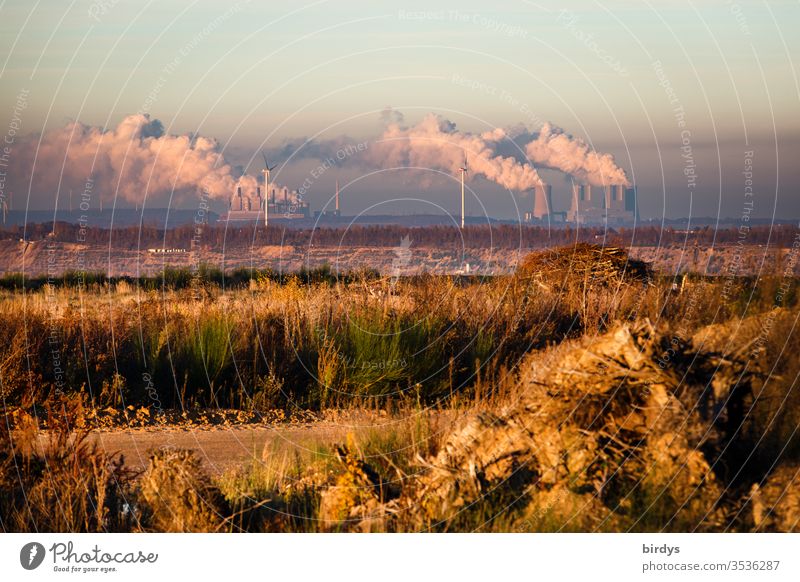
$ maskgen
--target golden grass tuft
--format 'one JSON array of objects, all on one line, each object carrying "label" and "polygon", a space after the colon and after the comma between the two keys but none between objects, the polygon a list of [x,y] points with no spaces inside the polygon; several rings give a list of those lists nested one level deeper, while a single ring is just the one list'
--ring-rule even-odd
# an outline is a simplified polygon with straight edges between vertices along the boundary
[{"label": "golden grass tuft", "polygon": [[51,401],[45,409],[48,432],[40,432],[38,419],[21,411],[16,429],[9,430],[5,422],[0,430],[0,523],[5,531],[80,532],[129,531],[138,525],[138,517],[133,508],[133,481],[135,474],[124,467],[123,458],[102,451],[90,441],[83,422],[84,409],[82,399],[74,396]]},{"label": "golden grass tuft", "polygon": [[176,449],[155,450],[151,455],[149,464],[139,482],[142,497],[147,507],[146,518],[147,526],[156,531],[165,532],[210,532],[217,531],[224,527],[230,510],[221,493],[202,469],[199,461],[191,451]]}]

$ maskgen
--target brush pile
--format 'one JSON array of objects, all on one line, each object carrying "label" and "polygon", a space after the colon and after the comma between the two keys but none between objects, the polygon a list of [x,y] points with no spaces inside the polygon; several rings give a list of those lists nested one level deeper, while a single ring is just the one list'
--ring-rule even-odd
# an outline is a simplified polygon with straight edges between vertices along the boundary
[{"label": "brush pile", "polygon": [[622,283],[631,284],[636,283],[643,284],[650,281],[653,273],[648,263],[631,258],[624,249],[584,243],[579,243],[572,246],[555,248],[529,254],[525,257],[517,271],[517,276],[527,279],[551,291],[556,291],[576,285],[589,286],[601,286],[614,288]]},{"label": "brush pile", "polygon": [[533,359],[522,374],[521,401],[496,416],[479,415],[451,436],[432,464],[415,495],[431,521],[451,520],[455,512],[469,511],[471,505],[502,493],[502,501],[514,501],[521,518],[533,522],[547,519],[560,528],[587,530],[602,529],[640,511],[638,500],[655,494],[662,497],[659,510],[677,512],[689,506],[708,508],[697,527],[713,528],[723,519],[715,507],[722,491],[700,450],[707,428],[697,412],[681,403],[677,391],[693,392],[689,399],[699,400],[703,387],[682,385],[679,370],[663,368],[658,364],[659,338],[647,321],[637,327],[621,326],[606,335],[562,347],[549,354],[549,363]]},{"label": "brush pile", "polygon": [[795,532],[800,531],[800,465],[793,463],[788,463],[777,467],[763,484],[753,484],[750,494],[750,501],[752,508],[752,526],[755,531],[764,531]]},{"label": "brush pile", "polygon": [[[389,502],[351,508],[350,517],[368,515],[368,524],[355,522],[353,528],[368,529],[382,516],[381,529],[410,529],[459,530],[459,523],[475,523],[475,511],[490,520],[501,514],[513,531],[575,530],[579,531],[632,530],[719,531],[730,520],[729,492],[714,470],[715,456],[706,452],[722,450],[736,435],[729,432],[730,422],[717,423],[726,398],[722,390],[706,390],[712,379],[728,379],[728,401],[734,389],[746,391],[758,373],[746,367],[744,360],[674,345],[667,333],[658,333],[647,320],[635,325],[621,325],[600,336],[563,344],[545,353],[531,355],[520,373],[519,401],[495,413],[482,412],[467,419],[449,435],[437,455],[423,462],[418,476],[407,479],[400,497]],[[760,493],[764,506],[771,506],[772,493],[767,487]],[[668,366],[661,356],[670,349]]]}]

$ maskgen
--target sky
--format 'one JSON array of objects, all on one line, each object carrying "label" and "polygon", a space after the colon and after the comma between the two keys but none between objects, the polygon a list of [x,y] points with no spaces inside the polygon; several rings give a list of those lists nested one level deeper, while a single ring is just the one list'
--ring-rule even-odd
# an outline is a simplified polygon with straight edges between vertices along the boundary
[{"label": "sky", "polygon": [[[556,2],[501,1],[485,2],[250,1],[0,0],[0,131],[9,140],[8,180],[0,183],[0,197],[13,192],[13,208],[53,209],[59,189],[83,189],[80,175],[45,186],[27,174],[46,171],[59,153],[43,151],[39,137],[74,123],[111,131],[130,115],[141,114],[160,120],[165,134],[201,136],[215,140],[224,162],[257,175],[265,149],[279,166],[273,179],[292,188],[301,188],[314,209],[328,203],[337,178],[343,186],[344,214],[456,211],[455,168],[431,172],[381,167],[373,155],[370,164],[348,159],[317,173],[319,162],[308,155],[291,155],[291,148],[308,141],[332,144],[371,143],[386,130],[387,108],[409,128],[432,113],[453,122],[458,131],[475,136],[497,128],[524,127],[533,133],[549,122],[600,152],[611,154],[638,189],[642,217],[800,217],[800,86],[798,72],[800,5],[796,1],[632,0]],[[510,218],[527,210],[532,198],[476,175],[470,177],[468,213]],[[566,210],[572,176],[540,167],[540,176],[553,185],[555,209]],[[155,189],[148,193],[148,205],[191,207],[195,200]],[[30,169],[21,163],[32,151],[37,163]]]}]

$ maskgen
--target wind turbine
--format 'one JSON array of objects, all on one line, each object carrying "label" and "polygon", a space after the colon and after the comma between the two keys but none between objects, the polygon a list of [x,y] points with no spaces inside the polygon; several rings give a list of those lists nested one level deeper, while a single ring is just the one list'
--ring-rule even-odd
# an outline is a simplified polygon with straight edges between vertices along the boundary
[{"label": "wind turbine", "polygon": [[262,151],[262,156],[264,160],[265,168],[261,171],[264,175],[265,181],[264,210],[265,227],[268,226],[269,210],[268,211],[269,203],[269,179],[271,171],[275,169],[276,165],[270,166],[267,159],[266,154]]},{"label": "wind turbine", "polygon": [[461,229],[464,229],[465,223],[465,199],[464,188],[465,176],[467,172],[467,157],[465,153],[464,164],[459,169],[461,176]]}]

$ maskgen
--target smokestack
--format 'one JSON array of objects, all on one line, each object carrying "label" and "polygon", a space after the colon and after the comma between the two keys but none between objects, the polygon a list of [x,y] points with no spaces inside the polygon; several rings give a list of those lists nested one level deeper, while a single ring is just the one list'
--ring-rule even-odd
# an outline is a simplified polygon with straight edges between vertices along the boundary
[{"label": "smokestack", "polygon": [[535,186],[533,196],[533,211],[532,216],[537,219],[541,220],[552,213],[552,189],[550,185],[542,184]]},{"label": "smokestack", "polygon": [[614,199],[615,189],[615,185],[607,185],[603,187],[604,198],[603,199],[603,207],[607,209],[612,208],[612,203]]},{"label": "smokestack", "polygon": [[337,178],[336,183],[335,206],[335,209],[338,213],[340,209],[339,186],[339,183]]},{"label": "smokestack", "polygon": [[613,184],[604,187],[605,197],[605,208],[614,211],[625,211],[625,185]]},{"label": "smokestack", "polygon": [[467,158],[465,154],[464,163],[460,168],[461,178],[461,228],[464,229],[465,223],[465,195],[464,184],[465,176],[468,170],[467,167]]},{"label": "smokestack", "polygon": [[573,197],[576,201],[581,202],[586,202],[591,201],[591,186],[584,184],[573,184]]}]

